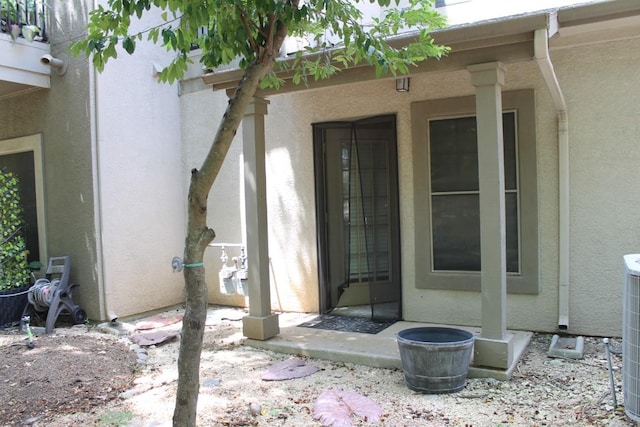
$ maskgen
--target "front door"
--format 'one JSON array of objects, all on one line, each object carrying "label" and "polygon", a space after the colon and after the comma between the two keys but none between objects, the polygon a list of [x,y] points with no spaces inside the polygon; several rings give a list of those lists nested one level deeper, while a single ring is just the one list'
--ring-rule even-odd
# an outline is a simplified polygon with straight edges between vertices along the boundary
[{"label": "front door", "polygon": [[395,116],[383,116],[355,121],[314,124],[314,147],[316,171],[316,190],[317,204],[321,311],[327,313],[339,307],[360,307],[360,312],[375,319],[401,319],[401,296],[396,139]]}]

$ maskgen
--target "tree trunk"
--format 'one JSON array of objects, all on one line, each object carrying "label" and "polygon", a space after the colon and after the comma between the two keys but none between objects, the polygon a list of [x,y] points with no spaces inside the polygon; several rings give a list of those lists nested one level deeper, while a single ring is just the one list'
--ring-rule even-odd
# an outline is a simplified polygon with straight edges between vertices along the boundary
[{"label": "tree trunk", "polygon": [[[252,100],[260,81],[273,67],[273,58],[266,60],[262,58],[247,69],[227,107],[225,114],[210,150],[200,170],[192,170],[188,199],[188,224],[184,255],[184,273],[186,297],[186,307],[183,322],[178,362],[178,385],[173,420],[174,427],[196,427],[197,404],[199,389],[199,370],[208,300],[204,266],[200,265],[207,247],[215,237],[215,232],[206,225],[208,195],[248,106]],[[277,44],[279,49],[282,40]]]}]

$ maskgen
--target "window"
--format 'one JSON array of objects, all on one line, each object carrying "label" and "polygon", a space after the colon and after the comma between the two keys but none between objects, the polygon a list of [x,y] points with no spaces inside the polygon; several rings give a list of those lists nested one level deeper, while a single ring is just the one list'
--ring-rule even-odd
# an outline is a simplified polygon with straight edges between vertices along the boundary
[{"label": "window", "polygon": [[[474,96],[414,103],[412,107],[412,116],[414,144],[415,219],[416,223],[415,243],[416,287],[428,289],[480,290],[480,225],[477,139]],[[503,93],[503,135],[504,143],[507,276],[508,291],[514,293],[538,293],[537,254],[537,210],[534,93],[530,90]]]},{"label": "window", "polygon": [[[481,270],[478,161],[476,122],[475,116],[429,120],[429,153],[432,253],[432,270],[437,271],[477,271]],[[511,273],[519,273],[518,222],[518,191],[516,147],[515,110],[503,114],[505,184],[507,260],[507,271]]]}]

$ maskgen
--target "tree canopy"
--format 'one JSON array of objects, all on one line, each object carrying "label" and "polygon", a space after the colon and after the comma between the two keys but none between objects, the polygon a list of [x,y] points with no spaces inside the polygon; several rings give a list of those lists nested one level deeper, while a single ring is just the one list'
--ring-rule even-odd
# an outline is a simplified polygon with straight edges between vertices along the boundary
[{"label": "tree canopy", "polygon": [[[279,62],[275,69],[289,67],[293,73],[293,82],[297,84],[305,81],[310,77],[317,79],[327,78],[344,68],[364,62],[374,67],[378,76],[388,73],[408,74],[412,65],[431,57],[438,58],[447,53],[447,48],[434,43],[429,32],[445,26],[445,19],[434,10],[430,0],[301,0],[208,0],[198,1],[176,0],[110,0],[107,7],[100,5],[91,12],[87,38],[73,45],[76,54],[82,51],[93,56],[93,63],[101,72],[109,59],[118,57],[118,45],[129,54],[134,54],[138,41],[145,39],[158,42],[177,55],[160,75],[161,81],[172,82],[181,78],[191,61],[189,53],[196,46],[202,51],[201,62],[204,67],[211,70],[237,61],[240,68],[245,69],[252,63],[265,60],[264,54],[276,47],[273,38],[278,27],[287,27],[287,36],[302,37],[310,43],[296,54],[296,61]],[[153,7],[160,9],[162,22],[155,26],[132,34],[130,30],[132,19],[140,18]],[[376,3],[384,8],[384,13],[363,24],[362,3]],[[414,42],[401,46],[392,46],[389,42],[395,35],[410,31],[416,34]],[[277,86],[282,82],[270,72],[263,81],[262,86]],[[323,55],[308,55],[319,52]]]}]

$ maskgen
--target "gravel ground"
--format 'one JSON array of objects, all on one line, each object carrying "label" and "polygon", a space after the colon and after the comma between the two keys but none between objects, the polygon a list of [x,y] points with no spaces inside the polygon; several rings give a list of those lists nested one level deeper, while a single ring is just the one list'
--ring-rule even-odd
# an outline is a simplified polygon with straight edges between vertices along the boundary
[{"label": "gravel ground", "polygon": [[[511,379],[505,382],[488,379],[468,379],[464,390],[458,393],[429,395],[414,392],[407,388],[401,370],[372,368],[353,364],[307,359],[306,363],[317,367],[319,371],[306,377],[282,381],[263,381],[260,375],[275,363],[287,360],[290,356],[244,346],[241,329],[242,310],[226,309],[217,310],[208,322],[201,362],[201,384],[198,413],[198,426],[321,426],[314,418],[314,404],[319,395],[329,389],[356,392],[373,400],[383,410],[381,420],[373,425],[390,426],[459,426],[470,427],[515,425],[520,426],[636,426],[625,414],[622,404],[621,355],[613,353],[612,360],[617,406],[613,404],[605,347],[602,338],[585,337],[585,357],[580,360],[553,358],[547,356],[551,335],[535,334]],[[48,413],[46,417],[30,422],[35,426],[114,426],[151,427],[170,426],[177,381],[176,362],[180,343],[177,339],[168,343],[149,347],[145,363],[134,370],[134,378],[127,389],[116,398],[69,413]],[[90,328],[85,336],[100,340],[100,335]],[[353,425],[371,425],[353,415]],[[612,339],[612,348],[620,349],[620,339]],[[82,363],[81,357],[69,359],[69,363]],[[0,349],[4,343],[0,335]]]}]

